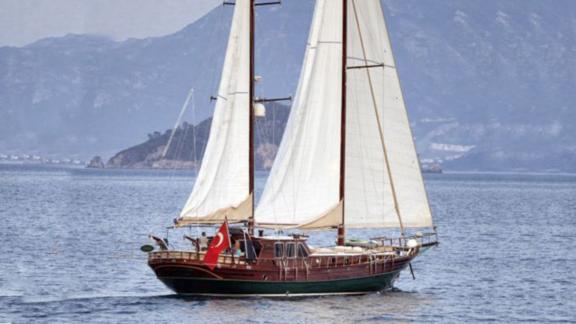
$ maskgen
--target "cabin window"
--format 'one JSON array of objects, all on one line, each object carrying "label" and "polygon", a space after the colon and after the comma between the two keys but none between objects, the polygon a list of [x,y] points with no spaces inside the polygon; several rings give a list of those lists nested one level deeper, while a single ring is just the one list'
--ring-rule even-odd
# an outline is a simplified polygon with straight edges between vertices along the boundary
[{"label": "cabin window", "polygon": [[286,247],[286,257],[289,258],[294,258],[295,256],[295,244],[293,243],[288,243]]},{"label": "cabin window", "polygon": [[282,243],[275,243],[274,248],[275,246],[275,257],[278,258],[282,258],[283,256],[283,252],[284,248]]},{"label": "cabin window", "polygon": [[308,254],[303,244],[298,244],[298,257],[303,258],[304,258],[308,256]]}]

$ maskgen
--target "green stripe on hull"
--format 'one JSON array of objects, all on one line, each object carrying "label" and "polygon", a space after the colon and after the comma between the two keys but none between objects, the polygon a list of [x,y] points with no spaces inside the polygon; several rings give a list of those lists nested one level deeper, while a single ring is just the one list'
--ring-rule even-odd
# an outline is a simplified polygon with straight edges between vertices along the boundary
[{"label": "green stripe on hull", "polygon": [[219,279],[197,278],[173,277],[160,277],[159,279],[172,290],[179,294],[192,295],[235,296],[294,296],[317,295],[360,294],[381,291],[392,287],[393,282],[398,278],[399,271],[398,271],[367,277],[348,279],[321,281],[291,281],[281,282],[259,281],[225,280]]}]

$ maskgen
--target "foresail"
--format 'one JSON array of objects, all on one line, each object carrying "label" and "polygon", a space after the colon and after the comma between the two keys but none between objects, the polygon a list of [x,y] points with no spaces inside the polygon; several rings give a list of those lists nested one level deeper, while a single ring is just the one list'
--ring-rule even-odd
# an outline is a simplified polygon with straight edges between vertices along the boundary
[{"label": "foresail", "polygon": [[404,101],[381,5],[379,0],[350,0],[348,8],[347,88],[346,163],[345,220],[346,227],[400,227],[400,218],[404,227],[432,227],[432,219],[424,186]]},{"label": "foresail", "polygon": [[404,102],[381,6],[379,0],[348,0],[347,23],[346,124],[345,173],[345,197],[343,202],[339,201],[339,183],[341,103],[342,1],[318,0],[316,6],[300,81],[282,143],[255,215],[257,224],[276,227],[325,228],[339,226],[343,209],[346,228],[393,227],[431,227],[432,220]]},{"label": "foresail", "polygon": [[192,192],[177,221],[177,225],[184,225],[190,223],[221,223],[226,216],[230,222],[244,220],[251,216],[252,208],[252,200],[249,193],[249,117],[250,63],[249,30],[250,0],[237,0],[235,6],[225,59],[209,136],[201,166]]},{"label": "foresail", "polygon": [[[339,194],[340,114],[334,113],[340,111],[341,88],[341,70],[338,66],[342,59],[342,37],[341,33],[342,1],[317,0],[298,87],[292,106],[290,115],[278,153],[255,214],[255,220],[259,226],[287,227],[311,223],[329,213],[339,205]],[[335,225],[322,221],[322,227]]]}]

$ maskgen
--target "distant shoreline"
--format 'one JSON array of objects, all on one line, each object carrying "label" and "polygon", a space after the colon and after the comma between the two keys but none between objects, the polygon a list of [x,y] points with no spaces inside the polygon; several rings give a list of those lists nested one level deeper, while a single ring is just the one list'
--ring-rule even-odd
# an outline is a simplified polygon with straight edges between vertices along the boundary
[{"label": "distant shoreline", "polygon": [[445,171],[442,173],[449,175],[456,175],[460,174],[465,175],[522,175],[545,176],[549,176],[553,175],[562,176],[576,176],[576,173],[562,172],[558,172],[550,171],[552,172],[532,171],[475,171]]},{"label": "distant shoreline", "polygon": [[[65,169],[99,171],[109,171],[113,172],[124,171],[130,172],[131,171],[151,171],[161,172],[194,173],[197,171],[192,168],[187,169],[183,168],[132,168],[128,167],[124,168],[113,168],[109,167],[103,168],[88,168],[83,165],[53,164],[20,162],[10,161],[0,161],[0,168],[5,167],[24,167],[30,169],[38,168],[39,169]],[[456,175],[486,175],[535,176],[569,176],[576,177],[576,173],[561,172],[523,171],[461,171],[443,170],[443,173],[423,173],[424,176],[429,176],[437,178],[445,176]],[[271,170],[256,170],[257,173],[269,173]]]}]

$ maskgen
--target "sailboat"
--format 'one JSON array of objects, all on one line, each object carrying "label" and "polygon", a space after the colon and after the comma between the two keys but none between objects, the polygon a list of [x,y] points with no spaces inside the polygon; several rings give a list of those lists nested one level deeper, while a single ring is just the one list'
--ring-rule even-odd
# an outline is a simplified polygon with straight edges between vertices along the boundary
[{"label": "sailboat", "polygon": [[[403,269],[411,268],[411,262],[424,251],[439,244],[422,177],[380,0],[316,0],[315,8],[299,82],[284,135],[258,205],[254,201],[254,152],[253,135],[255,98],[254,93],[254,9],[261,4],[251,0],[236,0],[224,65],[209,138],[204,156],[193,190],[181,213],[174,221],[174,228],[223,225],[213,238],[186,236],[193,244],[190,250],[172,249],[159,238],[161,250],[149,252],[148,263],[159,280],[178,294],[217,296],[283,296],[350,295],[382,291],[391,288]],[[336,230],[337,236],[333,246],[316,248],[308,244],[311,235],[323,230]],[[355,229],[377,231],[383,235],[356,240],[348,239],[347,232]]]}]

